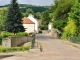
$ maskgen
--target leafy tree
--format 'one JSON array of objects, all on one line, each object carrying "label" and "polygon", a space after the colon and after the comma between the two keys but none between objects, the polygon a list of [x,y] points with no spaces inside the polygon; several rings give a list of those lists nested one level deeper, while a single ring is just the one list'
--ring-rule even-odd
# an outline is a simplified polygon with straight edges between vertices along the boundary
[{"label": "leafy tree", "polygon": [[10,5],[7,17],[6,26],[6,30],[9,32],[11,32],[15,34],[19,32],[24,32],[25,30],[22,24],[22,15],[19,8],[17,1],[18,0],[12,0],[11,3],[11,5]]},{"label": "leafy tree", "polygon": [[54,19],[56,19],[60,17],[63,18],[60,16],[64,16],[64,14],[68,15],[66,14],[69,13],[71,9],[71,8],[74,4],[75,0],[55,0],[55,4],[53,8],[54,9],[53,13],[54,17]]},{"label": "leafy tree", "polygon": [[77,26],[76,27],[75,21],[70,18],[69,19],[67,23],[67,26],[65,26],[64,31],[62,36],[63,38],[67,38],[75,35]]},{"label": "leafy tree", "polygon": [[68,13],[69,13],[71,9],[74,4],[75,0],[55,0],[54,3],[55,3],[53,7],[52,6],[53,10],[53,17],[52,18],[54,19],[53,24],[53,28],[57,28],[59,31],[63,32],[63,28],[67,25],[68,19]]},{"label": "leafy tree", "polygon": [[41,17],[41,13],[39,12],[38,12],[34,14],[34,17],[38,19],[42,18]]},{"label": "leafy tree", "polygon": [[30,8],[29,7],[26,11],[27,14],[30,15],[28,14],[33,14],[34,13],[32,9]]},{"label": "leafy tree", "polygon": [[51,20],[49,16],[49,14],[48,10],[44,12],[41,14],[42,22],[42,24],[45,30],[46,29],[48,28],[48,25]]},{"label": "leafy tree", "polygon": [[5,24],[7,12],[7,9],[1,9],[0,12],[0,31],[6,30],[5,29]]},{"label": "leafy tree", "polygon": [[70,14],[69,12],[69,17],[76,22],[77,30],[76,35],[78,36],[80,32],[80,0],[76,0],[74,6],[72,8]]},{"label": "leafy tree", "polygon": [[67,20],[69,19],[65,18],[64,19],[60,19],[56,20],[53,21],[53,27],[58,29],[59,31],[63,32],[63,28],[67,25]]}]

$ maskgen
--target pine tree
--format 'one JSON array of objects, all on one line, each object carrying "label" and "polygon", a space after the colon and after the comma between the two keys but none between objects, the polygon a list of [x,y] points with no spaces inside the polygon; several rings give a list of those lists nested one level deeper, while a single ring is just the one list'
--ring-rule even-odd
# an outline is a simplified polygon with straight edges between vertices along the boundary
[{"label": "pine tree", "polygon": [[22,24],[22,15],[19,8],[17,1],[18,0],[12,0],[11,3],[10,7],[9,8],[6,22],[6,30],[9,32],[11,32],[15,34],[19,32],[24,32],[25,30]]},{"label": "pine tree", "polygon": [[69,17],[76,22],[77,30],[76,35],[78,36],[80,33],[80,0],[76,0],[75,3],[75,4],[72,8],[70,14],[69,12]]}]

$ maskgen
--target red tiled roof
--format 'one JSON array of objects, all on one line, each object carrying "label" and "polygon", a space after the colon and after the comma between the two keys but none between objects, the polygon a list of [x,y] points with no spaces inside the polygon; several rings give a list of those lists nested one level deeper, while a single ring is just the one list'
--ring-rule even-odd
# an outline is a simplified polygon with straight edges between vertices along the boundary
[{"label": "red tiled roof", "polygon": [[28,18],[23,18],[22,21],[23,19],[23,24],[36,24]]}]

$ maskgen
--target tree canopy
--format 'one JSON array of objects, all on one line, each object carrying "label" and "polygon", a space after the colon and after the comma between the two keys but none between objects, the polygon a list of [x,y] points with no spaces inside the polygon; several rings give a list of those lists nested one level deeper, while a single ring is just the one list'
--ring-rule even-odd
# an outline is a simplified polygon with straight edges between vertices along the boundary
[{"label": "tree canopy", "polygon": [[19,8],[17,1],[18,0],[12,0],[11,3],[11,5],[10,5],[7,17],[6,26],[6,30],[9,32],[11,32],[15,34],[16,33],[20,32],[24,32],[25,30],[22,24],[22,15]]}]

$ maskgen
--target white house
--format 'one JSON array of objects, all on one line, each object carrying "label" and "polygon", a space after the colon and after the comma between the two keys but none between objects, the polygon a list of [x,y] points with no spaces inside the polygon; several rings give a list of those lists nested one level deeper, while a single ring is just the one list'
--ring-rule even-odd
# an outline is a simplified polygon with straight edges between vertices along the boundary
[{"label": "white house", "polygon": [[25,32],[35,32],[35,30],[38,34],[38,29],[39,25],[38,21],[34,18],[34,16],[30,14],[27,18],[25,17],[21,20],[23,20],[23,25],[25,29]]},{"label": "white house", "polygon": [[53,23],[49,22],[48,27],[49,34],[51,34],[52,24]]}]

